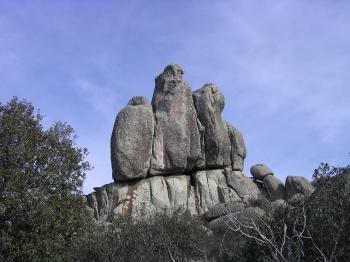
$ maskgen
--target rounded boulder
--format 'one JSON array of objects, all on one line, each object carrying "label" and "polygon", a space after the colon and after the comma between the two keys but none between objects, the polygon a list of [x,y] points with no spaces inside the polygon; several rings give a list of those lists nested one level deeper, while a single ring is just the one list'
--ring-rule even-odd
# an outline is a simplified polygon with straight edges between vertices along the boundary
[{"label": "rounded boulder", "polygon": [[273,175],[273,173],[270,168],[263,164],[255,164],[257,165],[253,165],[250,169],[251,174],[255,179],[263,181],[261,180],[265,179],[263,178],[269,175]]}]

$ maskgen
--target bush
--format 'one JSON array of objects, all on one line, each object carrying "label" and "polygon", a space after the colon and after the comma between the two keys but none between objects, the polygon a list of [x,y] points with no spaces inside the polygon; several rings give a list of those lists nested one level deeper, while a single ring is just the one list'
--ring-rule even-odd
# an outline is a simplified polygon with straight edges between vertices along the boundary
[{"label": "bush", "polygon": [[203,226],[202,222],[188,216],[177,216],[169,217],[165,215],[160,215],[152,219],[136,223],[120,218],[115,218],[108,225],[102,226],[98,226],[100,230],[94,230],[81,237],[76,238],[73,245],[68,252],[69,261],[106,261],[110,262],[115,261],[173,261],[204,260],[207,255],[207,242],[208,238],[207,231]]},{"label": "bush", "polygon": [[350,167],[339,168],[331,167],[326,164],[321,164],[314,174],[314,185],[318,188],[310,197],[301,195],[287,200],[285,204],[274,210],[270,208],[268,203],[262,199],[251,204],[264,209],[266,215],[257,218],[244,216],[241,214],[228,214],[227,223],[232,231],[239,233],[243,237],[241,248],[239,252],[244,261],[326,261],[347,261],[350,254]]}]

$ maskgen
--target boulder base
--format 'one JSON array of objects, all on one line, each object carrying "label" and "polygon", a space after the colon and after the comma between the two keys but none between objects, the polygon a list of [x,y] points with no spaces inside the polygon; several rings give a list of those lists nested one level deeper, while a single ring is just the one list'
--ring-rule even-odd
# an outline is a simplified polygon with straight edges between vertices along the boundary
[{"label": "boulder base", "polygon": [[[175,212],[185,213],[186,212],[194,216],[201,216],[208,212],[207,217],[212,217],[219,212],[218,210],[219,206],[227,206],[229,210],[240,207],[248,203],[247,199],[253,199],[259,196],[259,190],[253,181],[242,174],[231,175],[228,182],[227,175],[227,171],[222,169],[210,170],[196,171],[189,175],[179,174],[168,176],[154,176],[135,181],[130,181],[111,183],[95,189],[95,191],[87,196],[87,203],[89,212],[94,215],[95,219],[101,221],[105,221],[111,214],[135,220],[151,217],[160,213],[165,213],[171,215]],[[245,190],[241,192],[238,186],[242,182]]]}]

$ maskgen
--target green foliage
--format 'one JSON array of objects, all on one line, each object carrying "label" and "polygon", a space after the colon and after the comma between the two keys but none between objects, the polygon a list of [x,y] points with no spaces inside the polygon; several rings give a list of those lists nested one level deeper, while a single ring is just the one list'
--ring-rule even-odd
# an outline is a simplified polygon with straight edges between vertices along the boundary
[{"label": "green foliage", "polygon": [[[308,213],[308,224],[316,245],[322,252],[329,261],[346,261],[350,255],[350,170],[350,166],[338,168],[332,167],[327,164],[322,163],[319,168],[315,170],[313,177],[316,190],[307,201]],[[314,246],[311,250],[314,253],[318,253]]]},{"label": "green foliage", "polygon": [[[323,163],[314,173],[314,179],[313,183],[316,188],[315,192],[310,196],[298,194],[286,200],[285,204],[274,210],[270,206],[268,201],[260,199],[249,204],[265,209],[266,216],[254,220],[254,222],[234,216],[238,218],[235,229],[243,236],[243,243],[239,252],[244,261],[347,261],[350,255],[350,166],[336,168]],[[259,249],[253,249],[254,245],[258,245]]]},{"label": "green foliage", "polygon": [[[191,260],[208,261],[238,261],[242,262],[257,261],[265,262],[270,261],[345,261],[349,256],[349,235],[349,213],[350,187],[349,168],[326,169],[321,165],[322,170],[329,170],[323,175],[319,172],[314,182],[318,189],[310,197],[299,195],[286,200],[285,204],[276,209],[272,208],[271,203],[264,197],[250,202],[251,209],[265,210],[265,215],[251,216],[247,212],[236,215],[243,224],[248,226],[245,235],[238,231],[233,231],[224,223],[211,224],[212,234],[207,234],[203,228],[203,221],[198,221],[188,218],[159,216],[155,220],[145,221],[136,224],[120,219],[113,220],[111,224],[102,230],[93,230],[83,236],[78,237],[69,250],[69,261],[187,261]],[[253,218],[257,228],[253,228],[250,218]],[[257,242],[254,236],[264,240]],[[279,254],[274,247],[280,250]],[[332,170],[332,175],[328,172]]]},{"label": "green foliage", "polygon": [[266,250],[257,245],[255,241],[251,239],[242,237],[240,233],[232,231],[225,223],[221,223],[216,225],[212,228],[213,233],[208,240],[208,249],[209,257],[213,259],[213,261],[230,262],[234,261],[241,262],[248,262],[252,261],[256,262],[267,261],[263,259],[268,256],[266,256]]},{"label": "green foliage", "polygon": [[88,150],[79,148],[74,143],[75,137],[73,129],[69,125],[58,122],[45,131],[42,125],[43,116],[39,113],[35,113],[34,108],[30,103],[13,98],[7,105],[0,105],[0,260],[5,261],[60,261],[59,256],[66,249],[74,235],[79,233],[88,222],[85,218],[83,211],[83,201],[81,188],[86,172],[89,168],[89,164],[84,160]]},{"label": "green foliage", "polygon": [[202,222],[186,216],[177,216],[169,217],[165,215],[160,215],[152,219],[135,223],[119,218],[114,219],[111,223],[104,228],[100,226],[100,230],[92,231],[77,239],[69,251],[69,261],[104,261],[108,262],[117,261],[170,261],[173,259],[176,261],[186,261],[192,259],[197,261],[205,259],[206,255],[208,237],[207,232],[202,225]]},{"label": "green foliage", "polygon": [[261,196],[256,199],[253,199],[249,200],[249,206],[253,207],[257,207],[262,209],[268,213],[268,214],[272,212],[272,209],[271,202],[268,198],[267,196],[262,194]]}]

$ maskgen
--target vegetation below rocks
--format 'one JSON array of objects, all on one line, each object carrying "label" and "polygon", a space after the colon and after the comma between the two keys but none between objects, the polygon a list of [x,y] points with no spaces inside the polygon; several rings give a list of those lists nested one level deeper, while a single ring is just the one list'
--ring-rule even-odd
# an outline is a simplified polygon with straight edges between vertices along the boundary
[{"label": "vegetation below rocks", "polygon": [[75,240],[69,251],[68,260],[73,261],[346,261],[350,253],[350,216],[348,211],[350,207],[350,168],[332,168],[327,165],[323,164],[315,171],[314,182],[317,189],[310,197],[300,195],[289,200],[283,205],[276,209],[272,207],[271,202],[264,198],[254,201],[252,206],[261,208],[264,212],[264,216],[256,216],[252,214],[230,213],[223,217],[221,223],[209,224],[201,220],[190,217],[182,216],[169,217],[161,215],[153,219],[135,224],[121,219],[113,219],[101,230],[93,230]]},{"label": "vegetation below rocks", "polygon": [[147,220],[134,224],[130,221],[119,218],[112,219],[111,222],[103,226],[95,226],[100,229],[91,231],[76,239],[69,252],[69,260],[74,261],[167,261],[171,258],[182,261],[189,259],[201,260],[206,257],[208,231],[200,222],[195,220],[190,217],[182,216],[167,217],[166,215],[159,215],[153,219]]},{"label": "vegetation below rocks", "polygon": [[73,129],[65,124],[57,123],[46,130],[42,127],[42,115],[36,114],[31,104],[15,98],[5,105],[0,105],[0,261],[7,261],[248,261],[346,261],[350,255],[350,166],[338,168],[323,164],[314,172],[313,182],[316,189],[310,196],[298,195],[288,200],[277,208],[272,206],[271,202],[263,198],[252,203],[252,207],[259,207],[263,212],[259,215],[244,213],[229,213],[212,224],[189,216],[174,216],[158,215],[153,219],[136,223],[116,217],[103,224],[95,223],[85,215],[85,206],[82,195],[81,187],[90,163],[85,161],[87,150],[76,146]]}]

